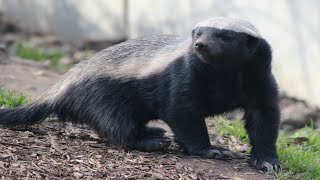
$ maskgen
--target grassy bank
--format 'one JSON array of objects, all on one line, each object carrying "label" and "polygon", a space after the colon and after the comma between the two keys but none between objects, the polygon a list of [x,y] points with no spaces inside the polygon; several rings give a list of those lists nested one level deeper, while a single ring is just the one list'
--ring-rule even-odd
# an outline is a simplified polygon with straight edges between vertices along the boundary
[{"label": "grassy bank", "polygon": [[19,93],[9,91],[0,86],[0,107],[11,108],[19,106],[27,102],[27,97]]},{"label": "grassy bank", "polygon": [[23,59],[36,61],[39,62],[48,62],[48,64],[57,70],[61,72],[64,72],[69,69],[72,65],[70,64],[61,64],[61,60],[64,56],[65,55],[61,52],[57,52],[59,51],[48,53],[49,52],[44,52],[41,48],[35,47],[30,47],[24,46],[20,44],[17,48],[15,53],[16,53],[17,56]]},{"label": "grassy bank", "polygon": [[[278,141],[277,148],[280,160],[282,164],[283,170],[280,174],[276,175],[278,179],[284,179],[282,180],[293,179],[308,179],[312,180],[316,179],[320,179],[320,151],[319,153],[320,145],[320,130],[315,130],[312,126],[300,129],[294,132],[287,132],[281,131]],[[219,119],[216,126],[218,134],[221,135],[233,136],[245,143],[249,144],[249,140],[242,121],[238,120],[234,121],[228,121]]]}]

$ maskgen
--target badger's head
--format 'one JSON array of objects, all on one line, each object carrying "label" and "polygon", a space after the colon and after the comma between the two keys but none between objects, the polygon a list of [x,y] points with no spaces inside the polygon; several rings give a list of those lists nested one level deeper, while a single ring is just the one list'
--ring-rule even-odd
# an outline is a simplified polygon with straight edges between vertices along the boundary
[{"label": "badger's head", "polygon": [[212,65],[218,67],[232,67],[240,65],[249,60],[254,54],[258,46],[261,39],[260,34],[254,26],[248,22],[241,20],[229,18],[221,17],[217,17],[198,23],[192,31],[192,48],[198,57],[204,62]]}]

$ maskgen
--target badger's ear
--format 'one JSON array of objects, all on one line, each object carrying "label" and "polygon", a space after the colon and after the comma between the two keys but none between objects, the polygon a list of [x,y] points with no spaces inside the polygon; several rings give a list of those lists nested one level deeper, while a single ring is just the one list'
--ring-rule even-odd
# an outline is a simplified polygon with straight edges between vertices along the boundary
[{"label": "badger's ear", "polygon": [[193,29],[192,32],[192,38],[194,38],[195,29]]},{"label": "badger's ear", "polygon": [[260,43],[261,39],[256,37],[250,36],[252,35],[247,35],[247,46],[250,54],[254,54],[256,50]]}]

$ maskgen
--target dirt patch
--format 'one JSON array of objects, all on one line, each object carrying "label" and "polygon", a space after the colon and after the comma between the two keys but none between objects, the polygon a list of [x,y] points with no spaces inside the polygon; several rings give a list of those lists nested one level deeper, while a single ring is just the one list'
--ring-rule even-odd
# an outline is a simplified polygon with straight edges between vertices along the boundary
[{"label": "dirt patch", "polygon": [[56,120],[51,120],[29,129],[17,130],[1,129],[0,154],[0,173],[5,179],[16,178],[44,179],[42,178],[57,179],[65,178],[72,179],[76,178],[83,179],[177,179],[263,179],[268,178],[263,174],[258,172],[249,167],[245,159],[241,160],[233,160],[227,161],[203,159],[197,157],[185,156],[176,145],[171,146],[169,150],[161,152],[151,153],[146,153],[118,148],[114,147],[98,137],[95,133],[84,126],[58,123]]},{"label": "dirt patch", "polygon": [[30,97],[35,98],[42,93],[51,86],[58,81],[61,76],[60,74],[48,66],[44,65],[31,61],[26,60],[22,60],[18,58],[14,58],[9,60],[2,64],[0,64],[0,84],[9,89],[12,90],[21,92]]},{"label": "dirt patch", "polygon": [[[5,129],[0,129],[0,175],[5,179],[15,179],[19,178],[30,179],[131,179],[233,179],[237,180],[246,179],[270,179],[274,178],[255,170],[249,166],[246,159],[224,161],[220,160],[203,159],[198,157],[186,156],[182,153],[178,146],[174,144],[166,152],[146,153],[118,148],[109,144],[99,137],[92,131],[88,127],[80,125],[63,124],[53,119],[31,128],[15,130]],[[22,92],[34,98],[42,93],[59,79],[61,75],[47,66],[40,65],[36,63],[16,59],[8,61],[4,64],[0,64],[0,81],[5,87]],[[163,123],[153,123],[153,125],[158,125],[165,128],[170,131]],[[209,132],[214,131],[209,128]],[[172,135],[169,131],[168,136]],[[211,139],[215,138],[212,134]]]}]

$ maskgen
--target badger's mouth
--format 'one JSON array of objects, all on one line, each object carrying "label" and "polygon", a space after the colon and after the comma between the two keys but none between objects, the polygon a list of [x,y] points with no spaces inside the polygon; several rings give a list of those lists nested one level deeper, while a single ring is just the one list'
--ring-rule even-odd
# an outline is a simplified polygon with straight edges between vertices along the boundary
[{"label": "badger's mouth", "polygon": [[202,61],[207,63],[208,56],[210,56],[210,54],[208,50],[202,48],[202,49],[195,45],[194,44],[193,49],[198,58]]},{"label": "badger's mouth", "polygon": [[205,56],[202,54],[196,51],[195,52],[195,53],[200,60],[201,62],[208,63],[206,60],[206,56]]}]

